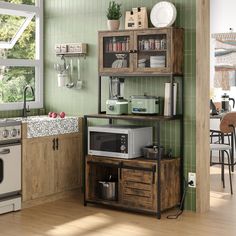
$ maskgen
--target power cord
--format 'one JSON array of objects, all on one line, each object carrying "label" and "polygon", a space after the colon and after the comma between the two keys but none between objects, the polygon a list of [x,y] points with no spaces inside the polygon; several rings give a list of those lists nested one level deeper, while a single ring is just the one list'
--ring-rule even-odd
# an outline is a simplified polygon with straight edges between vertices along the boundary
[{"label": "power cord", "polygon": [[181,200],[180,204],[179,209],[176,214],[170,215],[167,216],[167,219],[178,219],[178,218],[183,212],[184,203],[187,191],[187,189],[189,185],[192,186],[194,184],[193,181],[191,181],[187,182],[184,178],[184,190]]}]

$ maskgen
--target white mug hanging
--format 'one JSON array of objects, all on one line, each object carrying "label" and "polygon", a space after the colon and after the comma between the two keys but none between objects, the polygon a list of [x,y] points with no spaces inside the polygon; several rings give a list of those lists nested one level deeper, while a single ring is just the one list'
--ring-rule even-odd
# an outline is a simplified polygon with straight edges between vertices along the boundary
[{"label": "white mug hanging", "polygon": [[68,79],[68,75],[63,73],[62,74],[60,73],[56,76],[58,76],[58,87],[65,87]]}]

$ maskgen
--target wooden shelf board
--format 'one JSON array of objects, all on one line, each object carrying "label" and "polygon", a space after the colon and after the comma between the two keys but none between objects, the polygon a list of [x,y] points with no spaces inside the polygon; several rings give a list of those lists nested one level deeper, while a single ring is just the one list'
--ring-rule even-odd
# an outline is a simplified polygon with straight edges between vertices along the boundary
[{"label": "wooden shelf board", "polygon": [[105,205],[105,206],[118,208],[124,210],[130,210],[130,211],[146,213],[152,214],[156,214],[156,211],[151,210],[142,208],[142,209],[137,208],[135,207],[125,206],[124,204],[120,203],[117,201],[112,201],[96,199],[88,199],[90,200],[86,200],[86,202],[92,204],[96,204]]},{"label": "wooden shelf board", "polygon": [[[105,159],[110,161],[112,161],[110,160],[119,162],[123,160],[124,159],[114,157],[110,157],[102,156],[87,155],[85,158],[90,160],[91,159],[95,160],[95,159],[102,162],[103,160],[104,162],[104,158]],[[149,159],[142,157],[137,157],[139,158],[125,159],[126,162],[130,162],[132,163],[134,161],[138,161],[139,163],[148,164],[146,163],[152,164],[156,164],[157,162],[157,160]],[[170,158],[162,158],[161,161],[165,162],[172,161],[178,159],[180,159],[180,157],[174,157]]]},{"label": "wooden shelf board", "polygon": [[167,49],[161,49],[159,50],[155,49],[153,50],[139,50],[138,53],[147,53],[160,52],[167,52]]},{"label": "wooden shelf board", "polygon": [[164,116],[160,116],[152,115],[154,116],[146,115],[116,115],[98,114],[93,114],[89,115],[85,115],[85,117],[90,118],[110,119],[128,120],[134,120],[139,121],[137,120],[144,121],[161,121],[176,120],[180,120],[182,117],[182,115],[178,115],[171,117]]},{"label": "wooden shelf board", "polygon": [[104,54],[125,54],[129,53],[129,51],[105,51]]},{"label": "wooden shelf board", "polygon": [[[113,76],[128,77],[141,77],[139,76],[146,77],[168,77],[172,76],[179,77],[183,77],[183,74],[169,73],[154,72],[146,71],[136,73],[132,72],[116,71],[117,72],[113,71],[115,72],[101,72],[100,71],[99,76],[111,77]],[[154,68],[148,68],[151,69],[156,69]],[[120,68],[121,70],[125,68]],[[112,69],[111,67],[110,69]],[[127,69],[126,67],[125,69]],[[140,69],[139,67],[138,69]],[[117,71],[117,68],[116,69]]]}]

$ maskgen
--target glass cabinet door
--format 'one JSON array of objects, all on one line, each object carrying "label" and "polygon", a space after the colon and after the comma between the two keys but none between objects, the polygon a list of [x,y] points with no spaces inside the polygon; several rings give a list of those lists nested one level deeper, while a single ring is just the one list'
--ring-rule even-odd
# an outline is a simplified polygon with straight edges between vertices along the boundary
[{"label": "glass cabinet door", "polygon": [[163,30],[151,30],[139,31],[141,32],[136,31],[134,35],[135,47],[135,57],[134,63],[135,63],[134,67],[136,71],[141,72],[154,72],[165,73],[170,72],[171,68],[170,67],[170,58],[171,42],[170,33],[167,28]]},{"label": "glass cabinet door", "polygon": [[128,72],[132,72],[133,68],[132,58],[133,56],[130,52],[133,48],[133,34],[129,32],[124,32],[121,31],[117,32],[100,32],[99,35],[99,69],[100,73],[111,73]]}]

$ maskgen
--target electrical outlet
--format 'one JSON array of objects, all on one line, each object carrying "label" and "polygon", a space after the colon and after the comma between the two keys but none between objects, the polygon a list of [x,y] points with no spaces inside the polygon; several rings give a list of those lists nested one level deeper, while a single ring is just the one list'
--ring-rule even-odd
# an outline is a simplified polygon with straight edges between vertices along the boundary
[{"label": "electrical outlet", "polygon": [[196,173],[189,172],[188,175],[188,187],[192,188],[196,188]]}]

